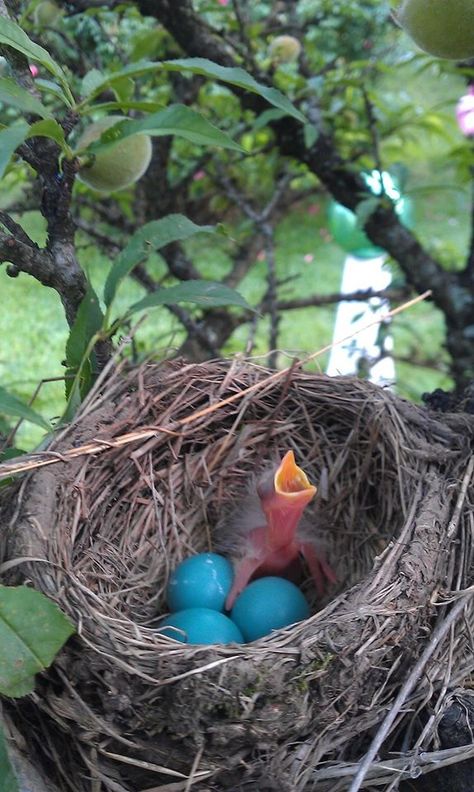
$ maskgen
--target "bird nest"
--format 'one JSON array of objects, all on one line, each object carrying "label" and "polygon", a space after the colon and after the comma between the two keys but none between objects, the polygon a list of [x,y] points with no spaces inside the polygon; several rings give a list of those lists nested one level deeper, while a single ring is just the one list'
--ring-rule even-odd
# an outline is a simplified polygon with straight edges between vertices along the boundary
[{"label": "bird nest", "polygon": [[[277,374],[242,360],[191,364],[169,362],[120,371],[99,383],[74,421],[45,451],[32,459],[33,468],[3,500],[3,567],[11,582],[26,581],[55,600],[78,629],[49,671],[39,676],[34,694],[6,708],[17,734],[24,734],[58,789],[76,792],[143,792],[158,790],[301,790],[396,789],[399,781],[433,769],[428,758],[438,751],[437,728],[448,694],[468,679],[474,667],[469,623],[473,610],[467,589],[472,582],[472,464],[465,452],[473,430],[468,418],[452,415],[443,420],[395,397],[392,393],[355,378],[334,378],[302,372],[297,365]],[[309,619],[248,644],[213,646],[179,644],[156,633],[160,617],[166,612],[165,591],[171,569],[194,552],[215,549],[225,516],[245,491],[249,477],[290,448],[319,492],[310,509],[315,534],[323,539],[338,582],[318,601],[309,579],[305,585],[314,612]]]}]

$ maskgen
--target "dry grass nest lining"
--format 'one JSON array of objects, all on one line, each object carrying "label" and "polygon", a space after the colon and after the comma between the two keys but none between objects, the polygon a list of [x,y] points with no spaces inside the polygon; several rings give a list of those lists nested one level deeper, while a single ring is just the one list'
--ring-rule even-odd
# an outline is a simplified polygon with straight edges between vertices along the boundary
[{"label": "dry grass nest lining", "polygon": [[[161,789],[289,789],[347,790],[352,771],[426,643],[434,620],[438,622],[448,610],[434,604],[440,591],[463,590],[470,584],[473,520],[469,504],[470,467],[466,474],[463,437],[453,417],[452,427],[364,381],[303,373],[296,368],[271,379],[265,369],[240,360],[191,365],[175,362],[118,372],[86,402],[74,423],[57,438],[50,450],[67,457],[68,450],[98,437],[108,448],[31,472],[21,482],[13,511],[9,500],[9,529],[3,553],[5,567],[54,598],[77,625],[78,634],[60,655],[54,668],[40,678],[35,695],[10,709],[17,729],[36,734],[42,758],[53,762],[60,788],[82,792],[100,789],[116,792]],[[314,530],[324,535],[339,582],[309,620],[248,645],[213,647],[177,645],[156,634],[157,617],[166,611],[164,594],[170,570],[191,553],[212,549],[223,516],[245,487],[249,475],[291,447],[299,463],[320,489],[314,507]],[[424,674],[387,736],[385,751],[400,751],[400,737],[412,723],[411,736],[395,768],[375,761],[368,777],[387,784],[415,762],[410,750],[419,736],[416,708],[439,689],[438,716],[449,687],[462,683],[473,670],[472,649],[462,613],[425,667]],[[417,747],[428,750],[436,745],[434,718]],[[121,444],[120,437],[135,431],[135,441]],[[211,408],[236,393],[236,399]]]}]

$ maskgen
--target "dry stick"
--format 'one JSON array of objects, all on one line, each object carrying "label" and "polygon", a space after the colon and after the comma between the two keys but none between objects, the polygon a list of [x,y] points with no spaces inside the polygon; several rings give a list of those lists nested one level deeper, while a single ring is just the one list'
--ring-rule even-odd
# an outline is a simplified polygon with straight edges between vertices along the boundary
[{"label": "dry stick", "polygon": [[[72,458],[90,454],[99,453],[108,449],[123,446],[136,441],[154,437],[160,432],[176,436],[180,433],[168,427],[158,425],[153,427],[124,434],[112,440],[102,440],[98,439],[85,445],[70,449],[62,453],[50,451],[44,452],[47,456],[38,459],[39,454],[22,463],[6,463],[0,464],[0,479],[4,477],[60,462],[65,462]],[[175,427],[182,427],[223,407],[275,381],[288,375],[292,369],[299,368],[327,352],[334,346],[341,344],[374,325],[379,324],[426,299],[431,295],[431,289],[379,317],[373,320],[363,327],[305,357],[304,359],[294,361],[290,366],[275,372],[262,380],[206,408],[194,412],[182,419],[176,420]],[[98,389],[96,383],[94,390]]]},{"label": "dry stick", "polygon": [[456,621],[469,600],[470,596],[465,596],[456,603],[447,617],[435,629],[424,651],[412,670],[399,692],[390,710],[374,738],[364,759],[361,763],[358,772],[347,792],[359,792],[372,763],[387,736],[405,701],[412,691],[421,675],[424,668],[433,654],[452,626]]}]

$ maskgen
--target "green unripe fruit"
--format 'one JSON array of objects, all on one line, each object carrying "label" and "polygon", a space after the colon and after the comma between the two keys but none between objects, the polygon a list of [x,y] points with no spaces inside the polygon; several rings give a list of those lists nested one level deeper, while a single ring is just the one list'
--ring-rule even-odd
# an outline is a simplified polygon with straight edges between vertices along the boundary
[{"label": "green unripe fruit", "polygon": [[396,14],[397,21],[418,46],[426,52],[437,57],[458,60],[474,57],[474,0],[405,0]]},{"label": "green unripe fruit", "polygon": [[301,51],[301,44],[299,40],[289,35],[282,35],[275,38],[271,43],[269,49],[269,54],[273,61],[280,63],[286,63],[293,62],[297,60]]},{"label": "green unripe fruit", "polygon": [[[88,186],[100,192],[111,193],[125,188],[133,184],[140,179],[147,169],[152,155],[152,146],[150,137],[146,134],[138,133],[119,141],[103,151],[96,152],[91,162],[86,161],[79,171],[78,178]],[[79,156],[90,144],[99,139],[104,132],[126,118],[122,116],[115,115],[102,118],[88,126],[77,142],[76,150]]]},{"label": "green unripe fruit", "polygon": [[44,0],[34,9],[34,22],[39,27],[49,27],[54,25],[63,12],[52,0]]}]

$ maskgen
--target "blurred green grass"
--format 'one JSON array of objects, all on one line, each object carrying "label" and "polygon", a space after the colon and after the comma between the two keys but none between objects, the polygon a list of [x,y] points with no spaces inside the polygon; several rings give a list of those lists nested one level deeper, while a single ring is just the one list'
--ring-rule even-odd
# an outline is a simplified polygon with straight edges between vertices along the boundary
[{"label": "blurred green grass", "polygon": [[[416,233],[423,244],[449,267],[461,267],[469,232],[469,197],[458,184],[448,157],[449,146],[462,141],[454,123],[454,104],[464,88],[461,78],[441,70],[439,64],[434,63],[419,74],[413,64],[401,65],[398,75],[384,78],[387,101],[411,102],[421,113],[427,108],[443,104],[453,118],[449,134],[437,135],[414,129],[410,142],[393,139],[382,141],[383,164],[388,168],[403,155],[403,163],[409,170],[407,189],[415,201]],[[62,308],[56,293],[23,274],[14,279],[7,277],[4,266],[0,271],[0,384],[28,401],[41,379],[61,377],[67,331]],[[344,252],[327,237],[326,199],[316,196],[289,213],[277,228],[276,243],[277,276],[287,281],[278,294],[280,299],[295,299],[313,294],[339,291],[344,258]],[[443,344],[444,331],[442,316],[430,303],[424,303],[397,317],[392,324],[396,355],[405,358],[416,352],[420,358],[436,360],[439,371],[402,362],[397,364],[397,392],[417,402],[423,392],[452,384],[446,373],[448,360]],[[279,328],[279,347],[290,356],[312,353],[331,342],[336,307],[287,311],[283,314]],[[165,309],[154,309],[137,332],[135,343],[139,355],[151,351],[159,358],[178,347],[184,335],[180,325]],[[189,248],[204,276],[218,280],[229,270],[230,262],[227,253],[229,241],[221,236],[191,241]],[[44,383],[34,402],[34,408],[50,420],[56,418],[64,408],[63,382]],[[99,294],[110,263],[92,246],[80,248],[80,259]],[[239,288],[251,304],[257,303],[265,289],[265,261],[257,261]],[[121,289],[116,304],[117,314],[143,294],[143,289],[129,279]],[[44,243],[44,226],[38,214],[30,212],[21,219],[26,229],[40,244]],[[227,355],[246,349],[250,328],[243,326],[234,334],[224,351]],[[260,319],[253,355],[264,356],[268,346],[268,319]],[[28,449],[40,440],[41,431],[23,423],[17,443]],[[313,369],[324,370],[327,357],[321,356],[312,365]],[[155,274],[164,274],[164,266],[157,257],[152,266]],[[279,364],[284,365],[288,358],[282,353]],[[398,277],[398,267],[393,265],[394,275]],[[452,183],[455,189],[444,189]]]}]

